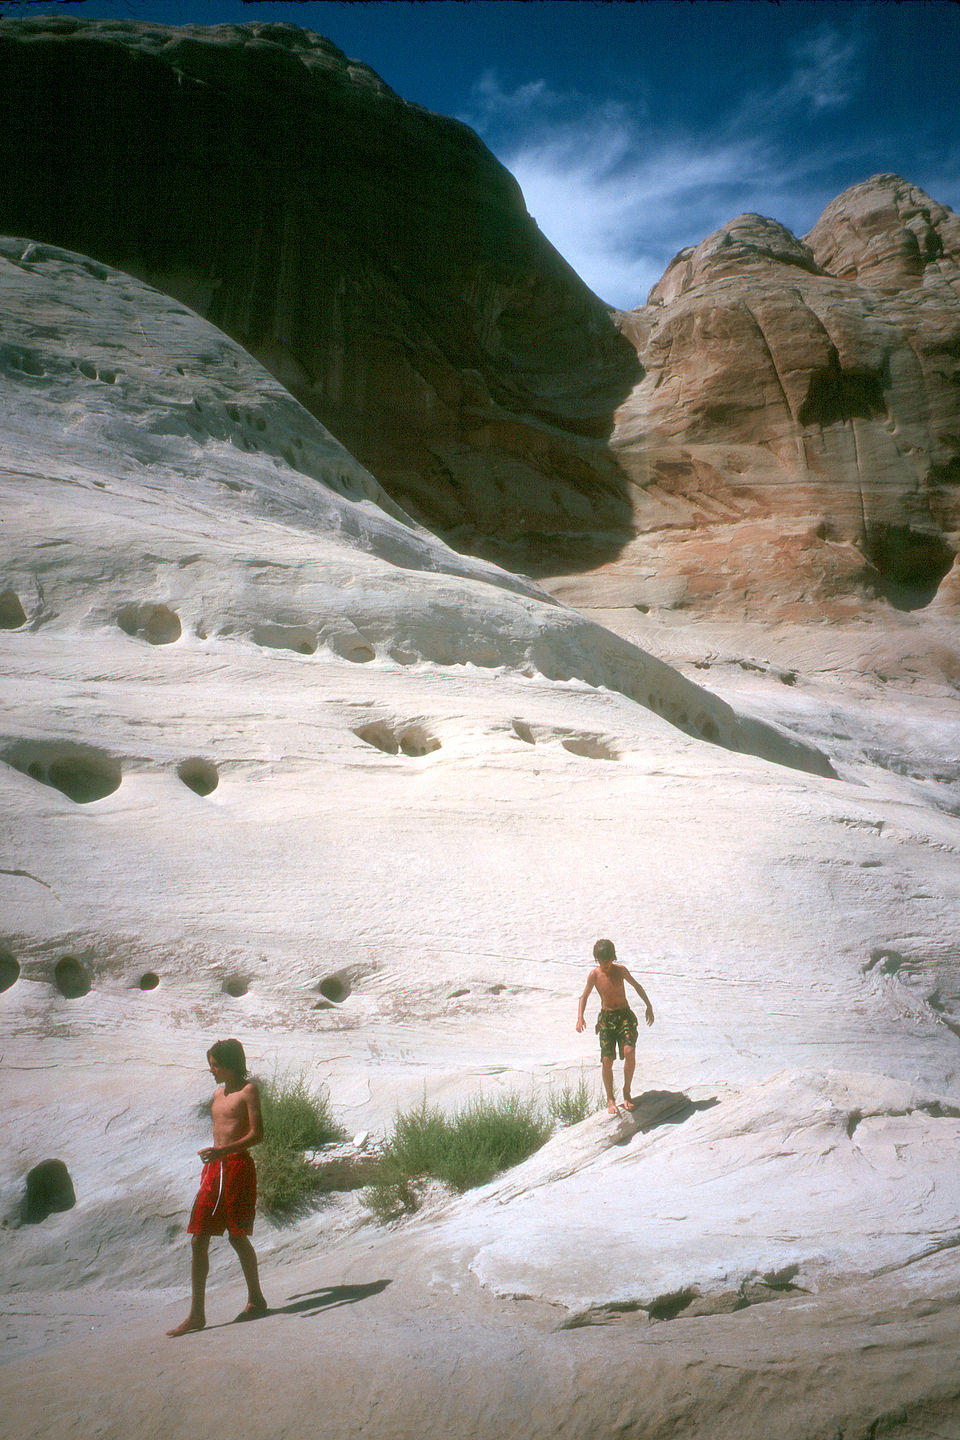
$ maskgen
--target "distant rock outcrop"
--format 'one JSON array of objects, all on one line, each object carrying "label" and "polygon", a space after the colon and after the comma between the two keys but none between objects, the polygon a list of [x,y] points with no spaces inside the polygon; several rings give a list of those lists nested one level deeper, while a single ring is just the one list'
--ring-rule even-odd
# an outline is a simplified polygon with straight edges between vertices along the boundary
[{"label": "distant rock outcrop", "polygon": [[614,447],[638,488],[635,519],[658,577],[653,588],[638,582],[635,600],[655,602],[664,586],[672,584],[669,601],[685,605],[705,598],[752,609],[774,605],[788,614],[801,602],[827,613],[849,613],[867,596],[880,595],[904,610],[960,596],[954,563],[960,536],[960,218],[897,176],[881,175],[849,190],[832,203],[803,242],[769,218],[743,214],[673,260],[645,306],[622,317],[624,331],[634,340],[646,374],[620,413]]},{"label": "distant rock outcrop", "polygon": [[406,102],[327,40],[289,24],[183,27],[47,17],[0,21],[0,118],[10,163],[0,177],[0,230],[64,246],[125,270],[180,299],[239,341],[354,453],[409,512],[465,550],[497,557],[514,570],[566,564],[583,550],[608,557],[631,531],[627,486],[606,445],[616,408],[638,377],[637,359],[600,302],[539,233],[511,176],[467,127]]}]

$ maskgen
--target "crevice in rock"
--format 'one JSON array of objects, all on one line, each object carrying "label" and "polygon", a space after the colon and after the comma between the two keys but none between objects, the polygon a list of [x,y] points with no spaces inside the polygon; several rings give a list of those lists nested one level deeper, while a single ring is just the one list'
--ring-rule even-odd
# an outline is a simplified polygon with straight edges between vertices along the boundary
[{"label": "crevice in rock", "polygon": [[235,974],[228,977],[224,980],[221,988],[224,993],[234,998],[240,998],[247,994],[249,989],[249,983],[246,977],[239,974]]}]

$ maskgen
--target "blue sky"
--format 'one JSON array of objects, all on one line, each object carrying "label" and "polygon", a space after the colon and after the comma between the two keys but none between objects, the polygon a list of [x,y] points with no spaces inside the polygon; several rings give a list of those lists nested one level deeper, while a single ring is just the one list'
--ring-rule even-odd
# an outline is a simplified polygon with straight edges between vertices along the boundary
[{"label": "blue sky", "polygon": [[318,31],[378,72],[402,97],[469,123],[515,176],[541,229],[602,299],[625,308],[640,304],[673,255],[744,210],[773,216],[800,235],[812,227],[826,203],[848,186],[882,170],[899,173],[960,211],[960,6],[938,0],[839,0],[646,0],[600,0],[377,0],[373,3],[341,3],[337,0],[99,0],[64,5],[0,0],[0,15],[60,13],[153,20],[172,24],[281,19]]}]

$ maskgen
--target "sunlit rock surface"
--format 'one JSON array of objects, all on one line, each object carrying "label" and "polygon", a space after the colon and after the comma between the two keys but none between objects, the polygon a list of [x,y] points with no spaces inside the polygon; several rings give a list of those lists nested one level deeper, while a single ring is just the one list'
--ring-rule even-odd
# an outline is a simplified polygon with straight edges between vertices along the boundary
[{"label": "sunlit rock surface", "polygon": [[[670,270],[658,304],[630,320],[665,342],[746,275],[796,332],[798,385],[831,357],[808,320],[823,293],[900,408],[892,430],[873,413],[808,417],[821,488],[788,464],[793,412],[752,363],[759,398],[741,414],[745,522],[728,512],[724,416],[707,418],[698,386],[728,385],[733,329],[700,334],[713,378],[690,371],[691,414],[649,397],[655,444],[698,449],[708,481],[690,515],[678,480],[668,526],[643,509],[658,492],[637,472],[636,523],[655,527],[611,565],[584,572],[578,533],[603,552],[610,514],[593,498],[574,524],[569,491],[551,493],[549,522],[566,528],[567,572],[549,595],[521,576],[455,552],[410,518],[438,513],[358,460],[298,402],[336,382],[336,345],[308,384],[285,352],[265,369],[190,309],[215,305],[199,281],[230,247],[210,244],[184,277],[154,226],[126,238],[131,267],[169,284],[178,299],[34,234],[0,241],[0,807],[0,1045],[5,1090],[0,1189],[6,1303],[2,1370],[18,1439],[191,1436],[204,1413],[228,1414],[234,1440],[316,1440],[319,1404],[326,1440],[629,1435],[748,1440],[954,1433],[956,1355],[960,988],[960,665],[954,631],[957,567],[935,580],[922,557],[954,548],[947,411],[952,218],[896,180],[841,196],[827,231],[801,242],[758,216],[733,225]],[[213,1329],[239,1307],[234,1257],[220,1245],[211,1279],[210,1332],[157,1352],[159,1332],[185,1312],[187,1212],[207,1131],[205,1049],[214,1037],[239,1034],[260,1077],[291,1070],[327,1087],[346,1134],[383,1135],[399,1106],[597,1081],[596,1037],[573,1024],[597,935],[610,934],[655,1001],[657,1024],[641,1035],[633,1117],[592,1116],[483,1189],[458,1198],[433,1187],[420,1214],[382,1230],[354,1193],[255,1236],[273,1314],[263,1325]],[[295,31],[178,32],[57,22],[0,27],[16,85],[34,74],[33,110],[0,87],[15,136],[70,189],[56,146],[38,154],[52,64],[63,96],[130,95],[177,97],[226,123],[225,71],[252,107],[265,70],[404,118],[483,155],[465,132],[402,105],[368,72]],[[624,375],[590,300],[582,368],[564,293],[555,374],[532,355],[503,467],[520,511],[531,497],[530,435],[597,456],[604,442],[568,421],[601,415]],[[407,363],[420,373],[421,339],[375,371],[344,339],[342,367],[385,435]],[[910,315],[939,451],[934,476],[897,347]],[[110,233],[132,164],[103,165],[104,205],[61,208]],[[299,312],[263,245],[244,259],[286,319]],[[854,482],[874,530],[901,545],[894,571],[855,527]],[[819,517],[828,497],[838,533],[796,541],[796,507]],[[857,410],[877,392],[842,381],[813,391]],[[622,463],[639,466],[641,434],[622,411]],[[884,464],[853,476],[843,435]],[[927,478],[904,490],[889,446]],[[152,155],[142,119],[129,133],[140,166]],[[541,324],[550,307],[535,279],[529,313]],[[477,482],[482,514],[510,513]],[[676,365],[696,358],[675,336]]]},{"label": "sunlit rock surface", "polygon": [[878,597],[901,611],[956,604],[960,540],[958,382],[960,371],[960,219],[898,176],[880,175],[834,200],[804,242],[761,215],[742,215],[674,260],[644,306],[623,316],[623,328],[635,341],[645,374],[619,412],[614,448],[636,486],[635,524],[642,537],[591,583],[596,595],[629,589],[635,603],[771,616],[850,618]]},{"label": "sunlit rock surface", "polygon": [[[559,1377],[553,1419],[572,1401],[563,1340],[545,1342],[546,1316],[569,1337],[626,1314],[643,1326],[670,1320],[678,1366],[689,1325],[713,1327],[762,1301],[781,1337],[832,1314],[854,1371],[861,1362],[854,1313],[875,1292],[901,1332],[918,1284],[929,1292],[930,1365],[954,1276],[960,1054],[957,787],[936,747],[956,753],[957,722],[938,698],[936,737],[914,720],[909,769],[888,759],[904,748],[909,697],[894,683],[880,707],[865,675],[832,699],[823,679],[729,660],[708,676],[734,705],[667,665],[504,571],[456,553],[407,521],[364,468],[238,346],[170,298],[96,262],[22,239],[0,244],[3,347],[2,765],[4,926],[0,966],[6,1108],[0,1196],[11,1307],[8,1356],[76,1337],[83,1313],[112,1336],[109,1394],[57,1428],[86,1437],[124,1393],[138,1415],[195,1384],[187,1354],[161,1376],[142,1363],[130,1317],[185,1277],[183,1224],[206,1131],[204,1049],[216,1035],[239,1034],[259,1075],[294,1069],[327,1086],[345,1132],[385,1133],[397,1106],[596,1079],[595,1036],[574,1033],[575,1008],[597,934],[610,933],[655,1000],[657,1025],[641,1037],[633,1119],[590,1118],[488,1188],[459,1199],[435,1195],[423,1215],[382,1233],[354,1194],[286,1227],[257,1227],[264,1276],[299,1317],[312,1276],[354,1298],[384,1295],[368,1316],[378,1355],[404,1339],[403,1415],[415,1419],[436,1386],[471,1407],[470,1434],[510,1434],[497,1407],[478,1397],[455,1332],[480,1354],[511,1295],[534,1307],[515,1339]],[[70,1347],[15,1381],[33,1435],[66,1413],[76,1386]],[[616,1383],[577,1386],[584,1437],[631,1405],[643,1428],[679,1401]],[[330,1434],[347,1434],[378,1408],[377,1391],[343,1377],[332,1388]],[[900,1405],[909,1388],[887,1369],[882,1393],[861,1374],[843,1402],[876,1418],[879,1393]],[[422,1351],[410,1338],[410,1306],[455,1327]],[[129,1334],[114,1333],[96,1287],[108,1287]],[[597,1243],[597,1208],[616,1222],[617,1242]],[[421,1433],[459,1433],[441,1406]],[[295,1333],[268,1364],[286,1375]],[[252,1400],[239,1433],[253,1435],[262,1412]],[[293,1385],[289,1433],[303,1433]],[[730,672],[751,683],[743,706]]]}]

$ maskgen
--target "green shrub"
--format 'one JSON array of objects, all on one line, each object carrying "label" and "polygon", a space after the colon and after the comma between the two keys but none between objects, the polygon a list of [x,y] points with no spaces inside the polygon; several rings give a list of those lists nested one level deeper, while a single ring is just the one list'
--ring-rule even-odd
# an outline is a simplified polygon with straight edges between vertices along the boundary
[{"label": "green shrub", "polygon": [[326,1090],[312,1088],[302,1072],[294,1077],[276,1076],[261,1086],[261,1102],[265,1137],[256,1150],[259,1206],[266,1215],[283,1216],[302,1208],[320,1192],[331,1188],[321,1170],[306,1160],[304,1150],[318,1148],[342,1136],[333,1119]]},{"label": "green shrub", "polygon": [[557,1123],[563,1126],[569,1126],[580,1122],[599,1107],[597,1102],[591,1100],[589,1087],[585,1078],[582,1074],[576,1086],[568,1085],[559,1090],[551,1090],[547,1097],[548,1112]]},{"label": "green shrub", "polygon": [[525,1160],[543,1145],[557,1123],[572,1124],[585,1117],[592,1108],[585,1079],[578,1086],[551,1093],[545,1104],[536,1096],[505,1095],[494,1099],[479,1097],[448,1116],[424,1099],[415,1109],[398,1114],[378,1166],[377,1176],[361,1197],[381,1221],[415,1209],[417,1200],[414,1182],[432,1176],[459,1192],[487,1183],[501,1172]]}]

